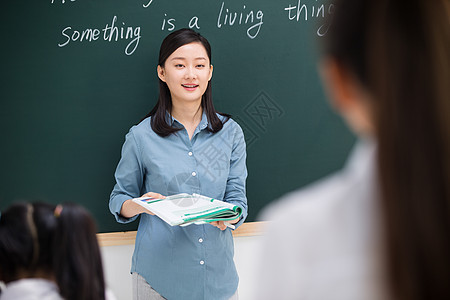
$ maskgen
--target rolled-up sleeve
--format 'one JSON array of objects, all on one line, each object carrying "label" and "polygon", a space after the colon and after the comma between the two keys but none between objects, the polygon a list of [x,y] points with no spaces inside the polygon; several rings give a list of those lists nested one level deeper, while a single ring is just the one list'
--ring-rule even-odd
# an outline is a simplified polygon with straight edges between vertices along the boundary
[{"label": "rolled-up sleeve", "polygon": [[141,190],[143,182],[143,169],[140,157],[140,150],[133,133],[132,128],[126,136],[125,142],[122,148],[121,159],[116,169],[115,176],[116,183],[110,196],[109,207],[111,212],[119,223],[128,223],[133,221],[138,217],[126,218],[120,215],[121,208],[124,202],[129,199],[141,196]]},{"label": "rolled-up sleeve", "polygon": [[247,176],[246,159],[246,147],[243,132],[239,125],[236,122],[236,128],[233,143],[233,147],[230,160],[230,168],[226,187],[224,201],[235,204],[242,208],[243,212],[240,221],[234,225],[237,228],[244,222],[248,214],[248,209],[246,193],[246,180]]}]

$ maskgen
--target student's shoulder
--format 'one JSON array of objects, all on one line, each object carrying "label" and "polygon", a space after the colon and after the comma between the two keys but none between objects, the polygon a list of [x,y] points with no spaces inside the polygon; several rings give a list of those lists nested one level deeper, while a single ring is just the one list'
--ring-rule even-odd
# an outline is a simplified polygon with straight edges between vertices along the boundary
[{"label": "student's shoulder", "polygon": [[63,300],[59,293],[58,288],[54,282],[45,279],[35,278],[26,278],[8,283],[0,298],[6,300],[6,299],[23,300],[35,299],[48,300]]},{"label": "student's shoulder", "polygon": [[[286,243],[296,248],[303,247],[297,241],[319,242],[317,235],[319,233],[328,232],[336,219],[335,210],[342,201],[343,195],[347,193],[340,186],[341,178],[339,174],[334,174],[325,179],[301,189],[291,192],[269,204],[263,209],[258,218],[259,221],[265,221],[264,229],[265,233],[265,239],[268,241],[279,241],[281,246],[271,246],[279,249],[276,251],[285,251],[279,248]],[[292,237],[296,237],[296,239],[291,241]]]},{"label": "student's shoulder", "polygon": [[308,186],[289,193],[265,207],[260,215],[261,220],[286,223],[299,221],[309,223],[309,221],[316,222],[323,218],[327,218],[326,216],[333,211],[333,207],[338,206],[340,202],[348,196],[348,185],[342,172],[337,172]]}]

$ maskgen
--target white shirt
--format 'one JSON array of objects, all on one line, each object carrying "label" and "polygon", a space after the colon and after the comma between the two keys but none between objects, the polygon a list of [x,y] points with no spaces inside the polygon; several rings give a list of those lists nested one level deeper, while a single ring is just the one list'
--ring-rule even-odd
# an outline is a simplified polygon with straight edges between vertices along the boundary
[{"label": "white shirt", "polygon": [[[0,295],[0,300],[63,300],[59,293],[59,290],[57,286],[54,282],[44,279],[36,278],[28,278],[26,279],[22,279],[8,283],[5,288]],[[105,293],[105,300],[116,300],[115,296],[111,290],[107,289]]]},{"label": "white shirt", "polygon": [[262,220],[270,220],[261,248],[261,258],[257,272],[258,291],[255,291],[256,299],[322,299],[345,300],[384,299],[384,291],[381,278],[382,272],[380,261],[380,245],[378,219],[379,214],[376,201],[375,145],[366,141],[358,144],[345,168],[341,171],[305,189],[290,194],[265,209],[262,216]]},{"label": "white shirt", "polygon": [[5,289],[0,295],[0,300],[61,300],[64,299],[60,296],[58,286],[53,282],[48,280],[36,278],[28,278],[11,282],[7,284]]}]

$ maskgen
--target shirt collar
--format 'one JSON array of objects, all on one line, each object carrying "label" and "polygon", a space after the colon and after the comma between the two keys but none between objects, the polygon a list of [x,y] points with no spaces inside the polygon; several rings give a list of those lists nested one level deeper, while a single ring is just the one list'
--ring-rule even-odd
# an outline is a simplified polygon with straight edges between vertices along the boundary
[{"label": "shirt collar", "polygon": [[205,112],[203,110],[202,114],[202,118],[199,124],[198,128],[201,130],[202,130],[206,129],[209,123],[208,124],[208,119]]},{"label": "shirt collar", "polygon": [[361,176],[367,172],[367,170],[376,170],[376,154],[377,144],[373,139],[369,138],[360,138],[356,143],[356,144],[352,150],[346,164],[346,169],[353,174],[357,176]]},{"label": "shirt collar", "polygon": [[[202,114],[202,118],[197,128],[199,131],[203,130],[207,128],[209,123],[208,124],[208,119],[205,112],[203,110]],[[183,126],[181,123],[168,112],[166,110],[166,121],[172,126]]]}]

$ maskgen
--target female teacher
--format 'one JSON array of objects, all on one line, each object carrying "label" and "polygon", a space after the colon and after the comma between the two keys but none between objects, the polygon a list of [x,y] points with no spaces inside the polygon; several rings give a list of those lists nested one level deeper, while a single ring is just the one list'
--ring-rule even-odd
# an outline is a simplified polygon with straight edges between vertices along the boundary
[{"label": "female teacher", "polygon": [[215,112],[212,100],[211,83],[212,72],[210,43],[202,36],[191,29],[181,29],[170,34],[162,41],[157,69],[159,79],[159,96],[157,104],[144,120],[129,131],[122,149],[122,155],[115,174],[116,184],[111,194],[109,207],[119,223],[129,223],[141,215],[132,261],[133,299],[237,299],[238,275],[233,261],[234,247],[231,231],[223,222],[183,227],[176,226],[172,227],[130,200],[140,196],[165,196],[181,193],[196,193],[235,204],[243,209],[242,217],[234,222],[237,228],[247,217],[247,201],[245,193],[246,167],[246,152],[243,131],[228,115]]}]

